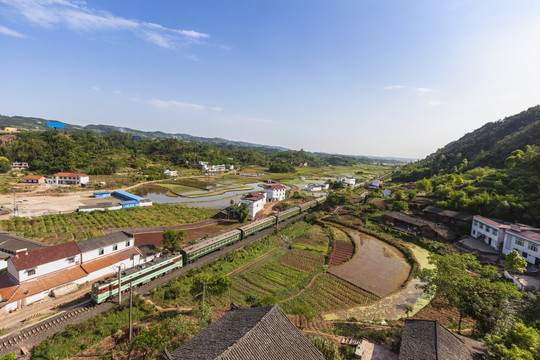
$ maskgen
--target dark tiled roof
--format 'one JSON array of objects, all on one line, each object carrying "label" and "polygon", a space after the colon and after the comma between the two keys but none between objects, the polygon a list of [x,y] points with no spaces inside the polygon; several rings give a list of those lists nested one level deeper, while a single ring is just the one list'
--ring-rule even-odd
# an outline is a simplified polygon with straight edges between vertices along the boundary
[{"label": "dark tiled roof", "polygon": [[264,198],[264,195],[260,193],[256,192],[251,192],[241,197],[242,200],[253,201],[258,201]]},{"label": "dark tiled roof", "polygon": [[383,214],[387,217],[395,219],[405,223],[419,227],[428,227],[437,234],[441,237],[446,240],[453,240],[456,238],[456,234],[449,228],[445,225],[422,219],[410,216],[399,212],[392,211],[388,211]]},{"label": "dark tiled roof", "polygon": [[265,184],[264,189],[274,190],[275,189],[285,189],[285,186],[279,184],[275,184],[273,185],[266,185]]},{"label": "dark tiled roof", "polygon": [[25,249],[25,247],[28,251],[38,249],[49,245],[28,239],[23,238],[9,234],[10,233],[0,232],[0,252],[3,251],[15,254],[14,253],[18,250]]},{"label": "dark tiled roof", "polygon": [[431,206],[427,206],[423,211],[429,213],[451,218],[459,220],[468,221],[472,221],[472,215],[465,214],[450,210],[443,209]]},{"label": "dark tiled roof", "polygon": [[121,231],[120,232],[114,233],[107,235],[90,239],[77,243],[78,247],[80,248],[81,252],[85,252],[97,249],[118,243],[127,241],[133,239],[133,236],[125,232]]},{"label": "dark tiled roof", "polygon": [[31,268],[65,258],[77,255],[81,253],[80,249],[74,241],[71,242],[50,246],[13,255],[10,258],[12,261],[16,270],[19,271]]},{"label": "dark tiled roof", "polygon": [[406,319],[404,325],[399,360],[473,360],[472,356],[463,341],[435,321]]},{"label": "dark tiled roof", "polygon": [[182,346],[170,354],[170,359],[177,360],[207,360],[211,359],[222,360],[308,360],[313,359],[324,360],[323,356],[295,326],[277,306],[271,306],[248,309],[238,309],[230,311]]}]

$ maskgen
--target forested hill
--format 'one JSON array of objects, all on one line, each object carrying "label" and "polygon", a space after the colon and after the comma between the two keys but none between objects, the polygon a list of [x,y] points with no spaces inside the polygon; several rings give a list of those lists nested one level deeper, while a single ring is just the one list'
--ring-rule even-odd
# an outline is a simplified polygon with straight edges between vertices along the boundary
[{"label": "forested hill", "polygon": [[[61,130],[70,133],[86,132],[89,131],[100,134],[106,134],[116,132],[125,133],[134,136],[138,136],[142,139],[162,139],[171,138],[181,140],[205,143],[213,145],[229,145],[275,149],[284,151],[289,149],[277,146],[263,145],[240,141],[234,141],[221,138],[210,138],[193,136],[188,134],[183,134],[179,133],[173,134],[160,131],[144,131],[128,128],[109,125],[89,125],[85,126],[73,125],[63,122],[65,128]],[[55,120],[48,120],[40,118],[17,116],[8,116],[0,115],[0,127],[5,126],[16,127],[23,131],[43,131],[47,130],[46,123],[49,121],[62,123]]]},{"label": "forested hill", "polygon": [[504,168],[506,160],[515,149],[525,151],[527,146],[540,147],[540,106],[534,106],[525,111],[498,121],[489,123],[438,150],[424,159],[403,169],[397,176],[400,180],[416,180],[441,173],[454,173],[467,169],[487,166],[495,168]]}]

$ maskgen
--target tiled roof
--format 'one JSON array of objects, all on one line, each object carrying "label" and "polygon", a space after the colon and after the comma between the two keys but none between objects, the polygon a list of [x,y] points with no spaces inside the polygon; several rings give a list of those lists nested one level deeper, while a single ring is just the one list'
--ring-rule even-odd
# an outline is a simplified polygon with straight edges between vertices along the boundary
[{"label": "tiled roof", "polygon": [[10,299],[13,295],[19,286],[17,282],[7,273],[3,273],[5,274],[0,275],[0,296],[2,301],[5,300]]},{"label": "tiled roof", "polygon": [[77,245],[81,251],[81,252],[85,252],[101,248],[107,246],[122,242],[125,242],[134,238],[131,234],[122,231],[118,232],[103,236],[89,239],[84,241],[78,242]]},{"label": "tiled roof", "polygon": [[406,319],[404,325],[399,360],[473,360],[472,356],[463,341],[435,321]]},{"label": "tiled roof", "polygon": [[277,306],[231,310],[179,348],[167,355],[169,359],[196,360],[207,360],[211,359],[224,360],[321,360],[325,358],[296,327]]},{"label": "tiled roof", "polygon": [[274,190],[275,189],[285,189],[285,186],[278,184],[274,184],[272,185],[266,185],[265,184],[264,189]]},{"label": "tiled roof", "polygon": [[25,179],[39,180],[47,177],[44,176],[36,175],[35,175],[28,175],[23,178]]},{"label": "tiled roof", "polygon": [[472,216],[467,214],[460,213],[455,211],[444,209],[439,208],[431,206],[427,206],[423,211],[429,213],[436,214],[442,216],[456,219],[466,221],[472,221]]},{"label": "tiled roof", "polygon": [[479,215],[475,215],[473,220],[477,220],[487,224],[489,224],[498,228],[507,229],[510,227],[510,223],[507,223],[500,220],[492,219],[484,217]]},{"label": "tiled roof", "polygon": [[10,256],[16,270],[19,271],[31,268],[65,258],[77,255],[81,253],[80,249],[74,241],[70,242],[41,248]]},{"label": "tiled roof", "polygon": [[260,193],[256,192],[251,192],[241,197],[242,200],[253,201],[258,201],[264,198],[264,195]]},{"label": "tiled roof", "polygon": [[47,244],[41,243],[33,240],[27,239],[3,232],[0,232],[0,248],[6,251],[15,253],[18,250],[26,248],[28,251],[48,246]]},{"label": "tiled roof", "polygon": [[86,272],[79,266],[76,266],[48,275],[40,277],[34,280],[25,282],[20,285],[8,302],[13,302],[44,291],[51,290],[56,287],[69,283],[87,276]]},{"label": "tiled roof", "polygon": [[540,233],[535,231],[528,230],[519,232],[520,231],[514,231],[510,229],[506,231],[510,234],[516,235],[527,239],[530,240],[540,243]]},{"label": "tiled roof", "polygon": [[72,173],[60,172],[53,175],[59,177],[61,176],[66,177],[78,177],[76,176],[83,177],[87,177],[88,175],[81,173]]},{"label": "tiled roof", "polygon": [[90,261],[85,262],[81,264],[81,266],[85,272],[89,274],[96,271],[112,265],[124,260],[129,259],[135,255],[141,255],[141,252],[136,248],[132,247],[125,250],[106,256]]}]

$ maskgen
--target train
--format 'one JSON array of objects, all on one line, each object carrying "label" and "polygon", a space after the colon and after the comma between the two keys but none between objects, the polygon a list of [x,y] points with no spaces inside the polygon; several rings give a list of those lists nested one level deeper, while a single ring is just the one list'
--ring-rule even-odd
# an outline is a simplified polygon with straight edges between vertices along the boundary
[{"label": "train", "polygon": [[169,253],[150,262],[136,266],[123,272],[119,280],[117,276],[113,275],[101,280],[94,282],[91,289],[91,298],[94,303],[99,304],[117,295],[120,287],[122,292],[128,290],[130,286],[135,286],[146,283],[157,277],[182,267],[182,266],[208,254],[246,238],[251,235],[273,226],[277,226],[279,223],[296,215],[306,211],[322,203],[326,200],[326,196],[322,196],[315,199],[260,220],[257,220],[238,228],[181,249],[178,253]]}]

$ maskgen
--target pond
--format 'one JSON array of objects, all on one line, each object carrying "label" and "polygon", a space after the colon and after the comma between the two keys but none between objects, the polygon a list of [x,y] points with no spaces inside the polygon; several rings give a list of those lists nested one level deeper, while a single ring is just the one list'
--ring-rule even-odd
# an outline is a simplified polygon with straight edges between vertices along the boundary
[{"label": "pond", "polygon": [[[234,200],[235,204],[239,202],[242,195],[252,191],[263,191],[263,188],[257,183],[245,184],[252,189],[246,190],[232,190],[218,195],[204,196],[193,198],[178,196],[168,196],[167,194],[169,190],[165,188],[153,186],[154,187],[147,187],[143,186],[133,190],[135,194],[146,198],[157,203],[180,203],[189,207],[201,207],[217,209],[221,209],[230,205],[230,201]],[[200,195],[201,191],[186,193],[187,195],[196,193]]]},{"label": "pond", "polygon": [[401,252],[392,246],[382,241],[371,236],[358,231],[343,227],[338,227],[351,235],[356,244],[357,251],[351,260],[343,265],[332,269],[329,272],[381,297],[386,296],[405,282],[411,269],[411,267]]}]

